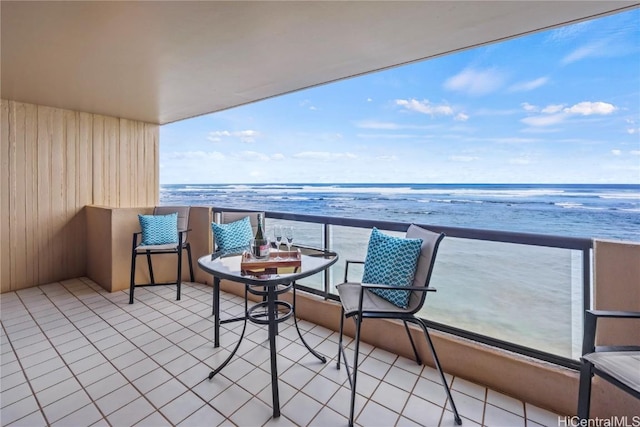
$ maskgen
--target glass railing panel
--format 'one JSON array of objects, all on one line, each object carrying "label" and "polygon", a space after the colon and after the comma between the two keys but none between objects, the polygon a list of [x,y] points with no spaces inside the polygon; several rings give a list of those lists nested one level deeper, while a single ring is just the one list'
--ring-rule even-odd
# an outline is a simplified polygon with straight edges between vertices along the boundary
[{"label": "glass railing panel", "polygon": [[582,287],[581,270],[575,268],[576,264],[581,265],[579,252],[564,249],[453,238],[446,238],[441,244],[430,284],[438,290],[433,294],[429,294],[420,315],[427,319],[472,332],[568,358],[576,358],[575,347],[581,338],[582,327],[580,317],[582,302]]},{"label": "glass railing panel", "polygon": [[[423,310],[418,314],[426,319],[464,330],[564,357],[575,359],[579,358],[582,333],[582,253],[575,250],[447,237],[441,244],[430,284],[437,289],[436,293],[428,294]],[[336,293],[335,285],[343,282],[346,259],[365,260],[370,229],[342,226],[331,226],[330,247],[340,255],[340,260],[331,268],[330,293]],[[363,271],[362,266],[351,265],[349,269],[349,280],[360,281]],[[404,233],[385,231],[389,235],[403,236]]]}]

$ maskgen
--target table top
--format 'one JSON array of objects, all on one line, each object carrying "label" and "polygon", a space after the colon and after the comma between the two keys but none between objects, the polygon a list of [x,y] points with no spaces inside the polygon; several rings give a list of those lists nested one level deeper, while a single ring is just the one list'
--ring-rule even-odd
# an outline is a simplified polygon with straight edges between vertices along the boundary
[{"label": "table top", "polygon": [[287,283],[310,276],[326,269],[338,261],[337,253],[327,250],[297,246],[293,248],[301,251],[301,266],[297,268],[288,267],[276,269],[269,269],[259,272],[241,271],[241,265],[242,253],[225,254],[219,252],[203,256],[198,259],[198,265],[205,271],[219,278],[249,284],[266,286]]}]

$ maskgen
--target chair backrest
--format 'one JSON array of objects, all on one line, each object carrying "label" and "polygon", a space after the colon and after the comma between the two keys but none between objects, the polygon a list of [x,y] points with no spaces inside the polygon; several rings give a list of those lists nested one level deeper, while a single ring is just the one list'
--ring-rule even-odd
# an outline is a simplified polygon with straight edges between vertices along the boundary
[{"label": "chair backrest", "polygon": [[[243,212],[227,211],[223,211],[219,213],[219,224],[226,224],[234,222],[242,219],[245,217],[249,216],[250,221],[252,229],[254,236],[257,230],[258,222],[258,214],[261,214],[264,221],[264,212]],[[213,237],[213,248],[216,248],[215,235]]]},{"label": "chair backrest", "polygon": [[[189,229],[189,218],[190,206],[156,206],[153,213],[155,215],[166,215],[174,213],[178,213],[178,231],[183,231]],[[184,233],[183,238],[183,243],[187,242],[188,233]]]},{"label": "chair backrest", "polygon": [[[442,233],[435,233],[415,225],[411,224],[406,233],[406,238],[418,238],[423,240],[412,287],[427,287],[429,284],[438,249],[441,242],[445,235]],[[426,296],[426,292],[412,292],[409,300],[408,309],[412,312],[418,311],[422,306]]]}]

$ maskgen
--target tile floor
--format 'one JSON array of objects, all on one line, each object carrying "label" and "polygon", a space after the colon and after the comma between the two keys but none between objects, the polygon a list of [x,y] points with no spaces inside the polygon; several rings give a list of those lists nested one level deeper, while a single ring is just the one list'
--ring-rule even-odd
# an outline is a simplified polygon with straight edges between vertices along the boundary
[{"label": "tile floor", "polygon": [[[212,346],[211,288],[197,284],[184,284],[181,302],[175,301],[175,287],[140,288],[136,290],[136,304],[129,305],[127,292],[108,293],[89,279],[82,278],[1,294],[1,396],[0,425],[5,426],[190,426],[236,425],[241,426],[299,425],[324,426],[346,426],[350,393],[344,369],[336,370],[337,333],[305,321],[299,322],[307,342],[331,360],[322,365],[298,342],[292,319],[281,325],[278,341],[280,382],[281,418],[272,419],[268,345],[266,329],[249,323],[245,340],[233,361],[211,381],[206,378],[210,370],[226,357],[237,340],[241,322],[223,325],[220,349]],[[356,410],[356,424],[363,426],[453,426],[453,417],[446,405],[446,396],[434,370],[388,352],[363,344]],[[448,377],[464,426],[558,426],[557,415],[457,377]],[[227,313],[236,314],[243,312],[243,299],[223,293],[221,306]]]}]

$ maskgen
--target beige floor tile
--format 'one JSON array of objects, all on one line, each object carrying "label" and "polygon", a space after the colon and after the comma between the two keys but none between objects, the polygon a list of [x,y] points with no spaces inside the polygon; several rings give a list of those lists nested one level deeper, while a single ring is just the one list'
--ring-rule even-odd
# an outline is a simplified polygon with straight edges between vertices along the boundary
[{"label": "beige floor tile", "polygon": [[492,405],[487,405],[485,409],[484,419],[483,424],[488,427],[525,427],[525,419],[513,413]]},{"label": "beige floor tile", "polygon": [[310,427],[315,427],[338,426],[347,425],[348,421],[347,417],[344,416],[336,412],[328,407],[323,407],[320,411],[316,416],[309,424]]},{"label": "beige floor tile", "polygon": [[93,403],[91,403],[83,407],[52,424],[52,427],[82,426],[88,426],[104,418]]},{"label": "beige floor tile", "polygon": [[[12,427],[38,427],[42,426],[43,427],[48,425],[44,417],[40,411],[36,411],[8,425]],[[5,423],[1,425],[6,425]]]},{"label": "beige floor tile", "polygon": [[[219,412],[214,409],[209,405],[205,405],[177,425],[180,427],[199,427],[207,425],[210,426],[215,426],[219,425],[225,421],[225,418]],[[149,427],[154,427],[159,424],[149,424]]]},{"label": "beige floor tile", "polygon": [[37,393],[38,400],[41,406],[47,406],[71,394],[82,390],[82,387],[74,377],[70,378],[43,390]]},{"label": "beige floor tile", "polygon": [[430,402],[424,400],[416,396],[410,396],[404,409],[402,412],[402,416],[411,420],[412,421],[425,426],[437,426],[439,423],[443,413],[443,408]]},{"label": "beige floor tile", "polygon": [[225,389],[223,393],[220,393],[210,401],[211,406],[227,417],[231,415],[253,397],[252,395],[240,387],[232,383],[228,388]]},{"label": "beige floor tile", "polygon": [[43,408],[44,413],[48,422],[53,423],[85,406],[90,404],[91,400],[84,390],[79,390],[63,398],[58,400]]},{"label": "beige floor tile", "polygon": [[36,401],[33,396],[29,395],[29,396],[2,408],[0,412],[0,424],[4,426],[8,425],[38,410],[39,409]]},{"label": "beige floor tile", "polygon": [[361,412],[356,418],[355,423],[361,426],[394,426],[399,417],[399,414],[388,409],[389,408],[384,407],[373,401],[369,401],[365,406]]},{"label": "beige floor tile", "polygon": [[281,412],[298,425],[307,425],[319,412],[322,408],[321,404],[315,400],[301,393],[295,394],[288,403],[281,407]]},{"label": "beige floor tile", "polygon": [[524,417],[524,403],[521,401],[508,396],[490,389],[488,389],[487,394],[487,403],[500,408],[511,412],[521,417]]},{"label": "beige floor tile", "polygon": [[230,418],[237,426],[260,426],[267,422],[273,415],[273,408],[258,399],[250,399],[247,403],[237,410]]},{"label": "beige floor tile", "polygon": [[160,408],[168,403],[173,399],[183,394],[187,389],[184,385],[172,377],[171,379],[146,393],[145,396],[156,408]]},{"label": "beige floor tile", "polygon": [[338,384],[320,375],[316,375],[313,379],[306,384],[301,390],[306,394],[321,403],[326,404],[330,400],[340,387]]},{"label": "beige floor tile", "polygon": [[118,426],[133,425],[145,418],[149,415],[154,412],[154,409],[149,402],[145,399],[141,397],[128,404],[124,407],[107,416],[107,419],[112,426]]},{"label": "beige floor tile", "polygon": [[[182,301],[175,302],[175,288],[136,289],[136,304],[129,306],[127,292],[110,294],[86,278],[20,291],[20,300],[15,293],[3,294],[1,300],[3,314],[0,342],[2,355],[2,425],[20,425],[32,427],[49,424],[81,426],[136,425],[144,426],[255,425],[277,426],[298,425],[346,425],[351,396],[345,368],[336,369],[338,333],[304,321],[299,322],[304,337],[311,346],[329,358],[326,364],[319,362],[301,343],[292,319],[281,324],[277,344],[281,417],[273,419],[270,359],[266,330],[262,325],[248,324],[246,336],[231,364],[210,381],[207,373],[223,361],[237,342],[242,326],[239,322],[222,326],[221,348],[213,348],[210,287],[194,284],[184,286]],[[356,424],[365,426],[386,425],[409,426],[455,426],[438,373],[431,367],[417,365],[414,361],[362,343],[356,400]],[[530,425],[557,426],[557,415],[464,380],[446,375],[465,426],[525,425],[525,416]],[[222,305],[228,315],[241,314],[244,309],[243,298],[222,293]],[[353,355],[354,341],[345,336],[350,363]],[[37,400],[31,395],[31,386],[37,390]]]},{"label": "beige floor tile", "polygon": [[[137,427],[171,427],[174,425],[169,421],[159,412],[154,412],[148,416],[134,425]],[[200,425],[205,425],[204,423]]]},{"label": "beige floor tile", "polygon": [[381,405],[386,407],[394,412],[401,413],[410,395],[409,393],[392,385],[382,382],[371,397],[371,399]]},{"label": "beige floor tile", "polygon": [[174,398],[160,409],[160,411],[172,424],[176,425],[194,413],[205,405],[205,402],[198,396],[190,391],[188,391],[183,394]]}]

